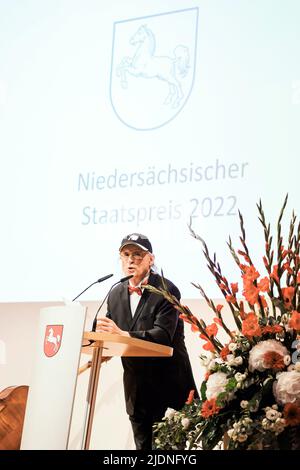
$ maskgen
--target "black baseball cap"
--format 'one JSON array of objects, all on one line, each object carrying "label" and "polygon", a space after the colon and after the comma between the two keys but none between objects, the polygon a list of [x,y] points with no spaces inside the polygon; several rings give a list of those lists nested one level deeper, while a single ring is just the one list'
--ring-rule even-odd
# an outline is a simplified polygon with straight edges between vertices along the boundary
[{"label": "black baseball cap", "polygon": [[146,251],[148,251],[152,254],[152,246],[148,238],[144,235],[137,233],[132,233],[123,238],[119,251],[121,251],[125,245],[135,245],[141,248]]}]

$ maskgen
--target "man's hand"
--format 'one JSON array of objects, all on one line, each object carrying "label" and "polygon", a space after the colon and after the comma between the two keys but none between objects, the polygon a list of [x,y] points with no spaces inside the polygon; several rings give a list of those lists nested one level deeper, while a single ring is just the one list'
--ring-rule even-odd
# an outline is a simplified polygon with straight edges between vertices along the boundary
[{"label": "man's hand", "polygon": [[129,336],[129,333],[120,329],[115,323],[114,321],[106,317],[105,317],[98,319],[97,324],[96,331],[99,332],[105,332],[113,334],[118,334],[124,336]]}]

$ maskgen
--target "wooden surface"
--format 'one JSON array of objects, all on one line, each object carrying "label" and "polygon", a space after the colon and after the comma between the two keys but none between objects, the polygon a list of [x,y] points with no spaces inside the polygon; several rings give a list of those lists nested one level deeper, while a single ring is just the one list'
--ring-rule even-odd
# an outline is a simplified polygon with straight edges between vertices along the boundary
[{"label": "wooden surface", "polygon": [[86,332],[84,334],[84,345],[90,341],[95,341],[89,346],[82,346],[82,353],[87,354],[92,354],[94,347],[103,347],[102,355],[103,357],[112,356],[143,357],[170,357],[173,353],[173,349],[170,347],[162,345],[152,342],[130,337],[108,333]]},{"label": "wooden surface", "polygon": [[25,411],[28,392],[28,386],[13,386],[7,388],[0,393],[0,450],[18,450],[20,447]]}]

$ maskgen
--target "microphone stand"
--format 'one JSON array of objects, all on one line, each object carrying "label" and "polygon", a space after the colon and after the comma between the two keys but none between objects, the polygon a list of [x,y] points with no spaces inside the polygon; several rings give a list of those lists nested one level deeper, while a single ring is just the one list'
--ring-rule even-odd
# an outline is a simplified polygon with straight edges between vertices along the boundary
[{"label": "microphone stand", "polygon": [[86,288],[71,301],[73,302],[78,298],[86,291],[92,286],[105,280],[113,276],[113,274],[110,274],[105,276],[101,278],[100,278],[96,281],[91,284]]},{"label": "microphone stand", "polygon": [[97,321],[97,317],[104,303],[108,297],[111,291],[117,284],[122,283],[128,280],[134,276],[132,274],[121,279],[115,283],[111,286],[108,292],[101,303],[98,309],[94,318],[92,329],[91,331],[94,332],[96,331]]}]

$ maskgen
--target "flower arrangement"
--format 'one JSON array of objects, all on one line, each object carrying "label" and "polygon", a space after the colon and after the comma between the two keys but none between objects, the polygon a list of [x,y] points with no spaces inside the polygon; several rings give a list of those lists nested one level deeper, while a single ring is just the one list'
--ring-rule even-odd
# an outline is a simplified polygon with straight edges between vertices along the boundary
[{"label": "flower arrangement", "polygon": [[[257,204],[259,219],[264,231],[265,249],[262,259],[266,273],[261,274],[253,262],[247,245],[243,217],[239,212],[241,249],[235,251],[230,237],[227,245],[240,271],[242,283],[230,283],[223,274],[215,254],[211,257],[206,243],[190,227],[191,235],[201,242],[208,267],[224,297],[235,323],[235,330],[231,331],[224,319],[223,304],[216,305],[206,294],[201,285],[192,284],[198,289],[213,313],[213,322],[207,325],[203,319],[197,317],[168,292],[165,283],[159,290],[149,286],[150,290],[163,295],[180,311],[180,316],[204,341],[204,354],[199,357],[206,370],[205,378],[201,386],[199,399],[194,399],[192,390],[182,410],[167,409],[164,419],[154,425],[154,442],[157,449],[212,449],[219,448],[249,450],[254,449],[300,449],[300,260],[299,254],[300,224],[296,225],[296,215],[292,214],[289,226],[289,233],[285,245],[282,234],[282,220],[287,202],[286,197],[278,219],[276,240],[271,236],[270,225],[266,221],[261,201]],[[222,342],[219,337],[222,329],[226,340]]]}]

